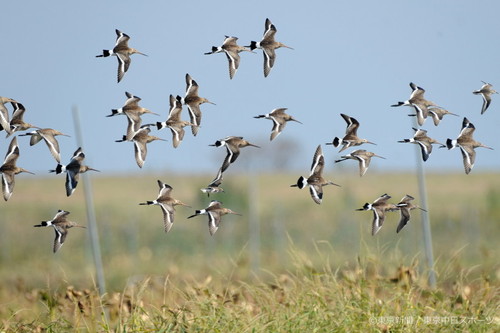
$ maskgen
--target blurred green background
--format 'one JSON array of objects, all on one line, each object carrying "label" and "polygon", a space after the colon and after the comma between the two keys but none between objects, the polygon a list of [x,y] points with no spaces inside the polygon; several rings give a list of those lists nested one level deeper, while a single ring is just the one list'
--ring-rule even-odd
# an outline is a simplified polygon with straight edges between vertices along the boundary
[{"label": "blurred green background", "polygon": [[[226,192],[208,197],[199,190],[212,179],[212,175],[150,174],[141,176],[124,174],[111,177],[93,173],[91,180],[106,282],[108,291],[121,291],[130,283],[148,276],[170,276],[182,279],[203,279],[207,276],[230,276],[234,279],[246,280],[265,276],[267,270],[277,274],[292,268],[294,261],[288,252],[291,245],[300,253],[304,253],[311,268],[325,264],[325,258],[334,269],[354,265],[357,260],[374,260],[382,271],[393,272],[400,266],[418,262],[420,273],[426,274],[421,225],[421,211],[413,209],[411,222],[397,235],[395,231],[400,213],[389,213],[381,231],[374,237],[370,235],[372,212],[354,211],[366,202],[371,202],[383,193],[389,193],[396,204],[407,192],[415,197],[414,203],[421,204],[415,175],[403,173],[369,173],[362,179],[351,169],[325,177],[343,185],[326,187],[322,205],[315,205],[306,189],[289,188],[300,175],[292,174],[227,174],[223,184]],[[20,284],[29,288],[44,288],[63,283],[88,288],[96,283],[88,229],[71,229],[66,242],[58,253],[52,254],[53,228],[32,228],[42,220],[51,220],[59,208],[69,211],[71,220],[87,225],[82,182],[72,197],[66,198],[63,177],[44,177],[20,175],[14,193],[9,202],[2,202],[0,222],[0,277],[7,285]],[[500,229],[500,178],[498,173],[473,173],[467,176],[461,173],[426,174],[428,202],[437,272],[474,267],[472,273],[498,280],[500,274],[498,237]],[[163,216],[159,206],[139,206],[140,202],[156,199],[158,192],[157,178],[173,186],[173,196],[193,208],[177,206],[174,226],[169,234],[163,232]],[[224,215],[221,226],[213,237],[209,236],[206,215],[186,220],[197,209],[205,208],[212,199],[218,199],[227,207],[243,215]]]}]

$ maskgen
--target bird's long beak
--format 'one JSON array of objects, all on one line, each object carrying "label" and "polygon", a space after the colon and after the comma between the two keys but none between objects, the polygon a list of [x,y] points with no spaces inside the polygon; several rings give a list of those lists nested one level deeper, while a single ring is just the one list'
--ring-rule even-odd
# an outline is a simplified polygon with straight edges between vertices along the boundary
[{"label": "bird's long beak", "polygon": [[375,154],[374,156],[384,159],[386,159],[386,158]]},{"label": "bird's long beak", "polygon": [[368,141],[366,143],[374,145],[376,145],[378,144]]},{"label": "bird's long beak", "polygon": [[145,113],[153,114],[159,116],[160,116],[160,115],[147,109],[146,109]]},{"label": "bird's long beak", "polygon": [[22,172],[28,173],[34,175],[36,174],[34,173],[24,169],[21,169]]}]

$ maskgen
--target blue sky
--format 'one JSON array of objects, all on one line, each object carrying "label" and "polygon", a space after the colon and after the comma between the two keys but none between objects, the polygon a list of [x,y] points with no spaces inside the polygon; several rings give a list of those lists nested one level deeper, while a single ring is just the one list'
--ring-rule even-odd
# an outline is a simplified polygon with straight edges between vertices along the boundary
[{"label": "blue sky", "polygon": [[[415,146],[396,143],[413,135],[410,108],[390,108],[391,104],[410,97],[409,81],[426,89],[426,97],[461,117],[449,116],[436,128],[429,118],[423,126],[431,137],[443,142],[458,135],[464,115],[476,126],[475,138],[496,150],[479,149],[473,173],[500,168],[500,146],[497,134],[500,129],[500,95],[493,96],[493,101],[486,114],[480,115],[482,99],[470,92],[481,87],[481,80],[490,82],[500,91],[500,22],[498,18],[500,3],[493,1],[450,1],[353,1],[349,2],[315,1],[295,5],[288,1],[208,1],[171,2],[165,1],[93,1],[7,2],[2,6],[4,14],[0,23],[3,50],[0,54],[0,96],[11,97],[24,104],[27,109],[25,120],[41,127],[52,127],[72,136],[59,138],[63,163],[67,163],[77,146],[71,110],[74,105],[79,108],[84,135],[84,147],[88,164],[105,172],[201,172],[215,174],[225,155],[225,150],[207,146],[216,140],[229,135],[243,136],[263,148],[246,148],[231,169],[262,169],[272,164],[269,160],[284,159],[288,169],[308,171],[315,147],[345,133],[345,123],[339,113],[355,117],[361,124],[358,135],[378,144],[361,147],[386,157],[372,162],[371,169],[390,169],[413,170],[415,163]],[[141,105],[162,116],[143,116],[143,123],[162,121],[167,118],[169,94],[184,95],[186,72],[198,82],[200,95],[216,103],[202,105],[203,117],[202,126],[197,137],[193,137],[188,129],[183,143],[176,150],[172,147],[170,130],[151,133],[169,141],[150,143],[145,167],[141,171],[135,163],[132,143],[114,143],[124,134],[127,123],[124,117],[105,118],[112,108],[122,107],[126,90],[142,98]],[[239,37],[239,44],[245,45],[262,37],[266,17],[270,18],[278,30],[276,39],[295,49],[277,49],[276,64],[267,79],[262,74],[263,52],[241,54],[241,65],[233,80],[229,80],[226,57],[221,54],[206,56],[212,45],[220,45],[226,35]],[[132,55],[132,65],[121,83],[116,82],[116,58],[95,58],[102,50],[113,48],[116,28],[132,36],[129,44],[149,56]],[[44,174],[56,164],[43,143],[30,147],[28,137],[19,137],[21,156],[17,164],[38,174]],[[429,170],[462,172],[463,168],[459,150],[448,151],[437,147],[425,165]],[[271,121],[252,118],[278,107],[287,107],[290,114],[304,124],[290,123],[278,138],[270,142]],[[339,156],[338,149],[323,146],[329,172],[357,165],[332,165]],[[0,154],[4,154],[10,140],[0,138]],[[185,109],[182,118],[189,118]]]}]

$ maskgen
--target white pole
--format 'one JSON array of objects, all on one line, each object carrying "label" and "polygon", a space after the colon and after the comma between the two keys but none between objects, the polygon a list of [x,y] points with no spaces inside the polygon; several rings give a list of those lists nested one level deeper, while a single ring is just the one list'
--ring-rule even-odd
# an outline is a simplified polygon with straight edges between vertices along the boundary
[{"label": "white pole", "polygon": [[[97,285],[101,296],[106,293],[104,274],[98,233],[92,194],[91,184],[87,172],[80,175],[82,181],[86,204],[86,210],[88,223],[88,227],[91,243],[91,245],[96,273]],[[77,107],[73,107],[73,117],[77,142],[78,146],[83,148],[83,139],[80,122],[79,111]]]},{"label": "white pole", "polygon": [[[434,262],[432,240],[430,225],[429,212],[427,201],[427,195],[423,162],[422,160],[420,146],[415,144],[416,148],[417,172],[419,191],[420,203],[423,209],[427,211],[421,211],[422,220],[422,229],[424,244],[425,253],[429,272],[428,281],[430,287],[433,288],[436,286],[436,276],[434,268]],[[416,117],[415,118],[415,129],[417,124]]]},{"label": "white pole", "polygon": [[258,274],[260,267],[260,222],[259,218],[258,195],[258,185],[257,183],[259,180],[254,171],[250,171],[248,174],[249,187],[248,185],[249,193],[248,191],[249,205],[248,209],[249,237],[250,263],[251,269],[254,275]]}]

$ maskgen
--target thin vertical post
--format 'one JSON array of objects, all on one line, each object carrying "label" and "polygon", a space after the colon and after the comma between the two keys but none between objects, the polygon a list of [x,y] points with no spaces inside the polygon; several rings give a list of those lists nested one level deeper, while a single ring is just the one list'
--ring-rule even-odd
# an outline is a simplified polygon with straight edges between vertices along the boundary
[{"label": "thin vertical post", "polygon": [[[87,172],[80,175],[84,186],[83,187],[86,205],[86,211],[88,223],[88,227],[91,243],[91,247],[93,255],[96,274],[97,284],[100,295],[102,295],[106,293],[104,274],[99,240],[92,193],[91,185]],[[75,106],[72,110],[77,142],[78,146],[83,148],[83,138],[78,108]]]},{"label": "thin vertical post", "polygon": [[249,193],[249,215],[248,219],[249,227],[249,239],[250,261],[251,270],[257,275],[260,268],[260,223],[259,218],[258,195],[258,185],[257,183],[259,180],[254,171],[250,171],[248,174],[249,186],[248,185]]},{"label": "thin vertical post", "polygon": [[[421,156],[421,149],[419,145],[416,145],[417,174],[419,190],[420,204],[423,206],[421,207],[427,211],[421,211],[422,221],[422,229],[424,244],[425,254],[428,268],[429,272],[428,281],[430,287],[433,288],[436,286],[436,276],[434,268],[434,262],[432,240],[430,225],[429,211],[428,207],[426,186],[423,162]],[[416,117],[415,118],[415,124],[416,122]]]}]

